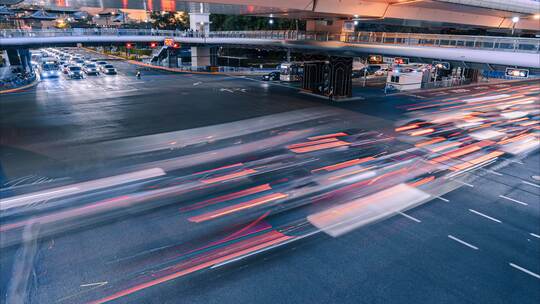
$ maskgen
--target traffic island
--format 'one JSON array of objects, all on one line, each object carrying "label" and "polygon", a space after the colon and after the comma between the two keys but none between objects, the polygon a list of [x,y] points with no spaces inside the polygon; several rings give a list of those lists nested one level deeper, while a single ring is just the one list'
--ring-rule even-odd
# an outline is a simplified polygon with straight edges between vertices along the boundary
[{"label": "traffic island", "polygon": [[32,80],[29,81],[31,82],[21,84],[20,86],[10,88],[6,89],[0,89],[0,94],[5,94],[18,92],[26,90],[31,88],[35,86],[39,83],[40,79],[38,78],[40,77],[34,76]]}]

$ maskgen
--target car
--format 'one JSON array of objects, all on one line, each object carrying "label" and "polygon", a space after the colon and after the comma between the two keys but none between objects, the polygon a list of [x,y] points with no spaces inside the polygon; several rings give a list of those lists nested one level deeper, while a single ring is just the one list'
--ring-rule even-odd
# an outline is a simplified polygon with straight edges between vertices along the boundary
[{"label": "car", "polygon": [[49,78],[58,78],[60,75],[60,70],[56,67],[45,67],[41,69],[40,70],[40,76],[42,79]]},{"label": "car", "polygon": [[96,63],[98,67],[100,67],[104,66],[108,64],[106,61],[97,61]]},{"label": "car", "polygon": [[84,65],[85,61],[81,59],[76,59],[78,60],[74,60],[73,63],[76,65],[78,65],[82,67]]},{"label": "car", "polygon": [[83,79],[84,77],[82,69],[80,66],[70,66],[69,69],[68,74],[67,74],[70,79]]},{"label": "car", "polygon": [[279,80],[280,78],[280,72],[274,71],[262,76],[262,80],[268,81],[272,81]]},{"label": "car", "polygon": [[85,64],[83,67],[83,71],[88,75],[96,75],[96,76],[100,74],[100,72],[98,68],[95,64]]},{"label": "car", "polygon": [[103,66],[102,65],[100,69],[102,73],[109,75],[115,75],[117,74],[117,70],[115,69],[113,65],[109,64]]}]

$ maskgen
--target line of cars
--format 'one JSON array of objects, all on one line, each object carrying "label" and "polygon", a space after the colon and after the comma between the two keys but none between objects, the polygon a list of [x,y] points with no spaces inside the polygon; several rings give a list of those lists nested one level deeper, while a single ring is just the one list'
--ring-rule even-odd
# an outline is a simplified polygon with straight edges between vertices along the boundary
[{"label": "line of cars", "polygon": [[97,76],[101,74],[112,75],[117,75],[117,70],[113,65],[105,61],[78,54],[74,50],[68,49],[55,49],[49,48],[36,53],[41,63],[39,68],[42,78],[53,77],[59,77],[60,73],[64,74],[68,79],[81,79],[88,75]]}]

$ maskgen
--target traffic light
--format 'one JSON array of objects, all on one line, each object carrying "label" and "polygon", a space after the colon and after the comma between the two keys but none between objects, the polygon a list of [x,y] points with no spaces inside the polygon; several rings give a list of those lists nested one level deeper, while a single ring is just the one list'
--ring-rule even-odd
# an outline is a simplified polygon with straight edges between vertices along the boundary
[{"label": "traffic light", "polygon": [[173,48],[180,48],[181,47],[180,43],[176,42],[173,44]]},{"label": "traffic light", "polygon": [[409,63],[409,59],[407,58],[395,57],[394,60],[394,64],[407,64]]},{"label": "traffic light", "polygon": [[156,48],[158,44],[156,43],[158,42],[151,42],[150,45],[151,48]]},{"label": "traffic light", "polygon": [[132,49],[133,48],[133,44],[131,43],[126,43],[126,48],[128,49]]}]

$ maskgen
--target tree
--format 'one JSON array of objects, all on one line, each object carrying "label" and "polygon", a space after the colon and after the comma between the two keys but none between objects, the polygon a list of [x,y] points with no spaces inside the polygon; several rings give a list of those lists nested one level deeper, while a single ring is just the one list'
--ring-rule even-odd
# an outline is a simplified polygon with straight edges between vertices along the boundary
[{"label": "tree", "polygon": [[189,28],[189,15],[184,12],[166,12],[152,11],[150,15],[151,22],[153,27],[158,29],[175,30],[175,29],[182,30]]},{"label": "tree", "polygon": [[305,30],[305,21],[293,19],[272,18],[273,24],[269,23],[270,18],[263,17],[236,15],[210,14],[211,29],[214,31],[225,31],[258,30],[295,30],[298,22],[298,30]]}]

